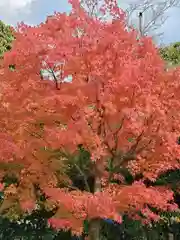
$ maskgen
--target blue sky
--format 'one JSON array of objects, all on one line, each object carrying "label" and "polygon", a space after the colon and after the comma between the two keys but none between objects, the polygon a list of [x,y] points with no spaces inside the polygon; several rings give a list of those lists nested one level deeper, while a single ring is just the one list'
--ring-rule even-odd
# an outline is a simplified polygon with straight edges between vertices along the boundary
[{"label": "blue sky", "polygon": [[[66,12],[70,10],[70,6],[67,0],[50,0],[52,1],[46,0],[0,0],[0,19],[4,21],[5,23],[14,25],[18,22],[23,21],[26,23],[35,25],[40,23],[44,21],[48,15],[52,15],[54,11]],[[177,41],[180,41],[180,29],[179,25],[180,21],[180,8],[171,9],[166,13],[169,17],[165,24],[162,28],[164,35],[163,42],[166,44]],[[126,4],[122,4],[123,8]]]}]

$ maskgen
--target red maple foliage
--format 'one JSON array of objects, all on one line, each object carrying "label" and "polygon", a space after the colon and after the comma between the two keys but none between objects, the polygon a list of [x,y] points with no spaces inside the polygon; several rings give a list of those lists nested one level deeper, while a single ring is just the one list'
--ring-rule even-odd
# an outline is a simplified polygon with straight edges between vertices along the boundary
[{"label": "red maple foliage", "polygon": [[[148,179],[154,182],[161,173],[180,167],[179,157],[180,149],[176,143],[180,129],[180,70],[164,71],[164,64],[150,38],[139,39],[136,30],[126,30],[123,12],[119,9],[114,1],[106,1],[102,11],[104,15],[108,13],[109,18],[101,20],[90,16],[80,6],[77,1],[72,1],[72,10],[70,14],[56,13],[45,22],[36,27],[31,27],[21,23],[16,30],[15,37],[12,50],[4,55],[4,72],[1,76],[0,137],[0,160],[2,165],[0,173],[1,181],[5,175],[15,175],[19,182],[5,188],[5,198],[0,210],[6,209],[6,202],[12,206],[15,201],[18,211],[31,210],[37,206],[37,195],[34,188],[38,186],[40,192],[45,194],[47,198],[45,204],[50,208],[58,207],[55,216],[48,221],[55,227],[66,229],[71,228],[74,233],[81,234],[83,227],[83,221],[99,218],[109,218],[121,223],[121,216],[125,213],[138,218],[137,212],[141,210],[147,220],[159,220],[160,216],[152,212],[148,206],[154,207],[159,210],[173,211],[177,208],[173,201],[173,193],[166,187],[147,187],[144,181]],[[90,155],[88,173],[94,176],[93,191],[88,184],[86,175],[78,164],[79,146],[83,147]],[[86,189],[83,191],[74,187],[73,182],[67,173],[70,158],[72,163],[83,178]],[[142,179],[128,186],[119,172],[120,168],[128,168],[133,175],[142,174]],[[48,69],[52,76],[53,81],[42,79],[41,69]],[[58,150],[59,157],[53,155],[53,150]],[[119,179],[119,183],[112,183],[114,179]],[[8,67],[14,66],[13,70]],[[69,82],[64,80],[71,79]]]}]

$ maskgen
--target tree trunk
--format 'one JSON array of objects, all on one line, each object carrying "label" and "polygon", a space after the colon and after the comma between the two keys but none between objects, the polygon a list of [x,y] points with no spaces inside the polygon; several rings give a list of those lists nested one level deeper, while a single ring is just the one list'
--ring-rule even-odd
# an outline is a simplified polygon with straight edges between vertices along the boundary
[{"label": "tree trunk", "polygon": [[[100,240],[100,234],[101,226],[100,219],[92,219],[89,223],[89,240]],[[94,193],[96,192],[100,192],[101,190],[101,182],[100,178],[96,177],[94,185]]]},{"label": "tree trunk", "polygon": [[100,220],[98,219],[94,219],[90,221],[89,226],[89,240],[100,240],[100,228],[101,230]]},{"label": "tree trunk", "polygon": [[141,11],[139,14],[139,15],[139,27],[140,37],[143,37],[142,22],[142,16],[143,16]]},{"label": "tree trunk", "polygon": [[169,233],[168,236],[168,240],[174,240],[174,237],[172,233]]}]

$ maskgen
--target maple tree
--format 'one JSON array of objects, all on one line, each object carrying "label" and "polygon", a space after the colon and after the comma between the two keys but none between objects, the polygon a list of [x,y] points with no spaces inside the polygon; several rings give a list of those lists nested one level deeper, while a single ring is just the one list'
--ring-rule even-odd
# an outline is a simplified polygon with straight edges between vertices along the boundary
[{"label": "maple tree", "polygon": [[[164,70],[164,64],[150,38],[146,37],[138,40],[138,34],[135,30],[127,31],[123,11],[119,9],[115,1],[105,1],[100,13],[108,18],[99,19],[88,15],[86,11],[79,5],[78,1],[71,0],[72,10],[70,14],[56,13],[45,22],[35,27],[28,26],[23,23],[19,24],[15,32],[15,40],[11,51],[5,54],[3,64],[3,72],[1,76],[0,139],[0,163],[1,190],[5,193],[0,208],[0,213],[15,217],[43,205],[48,209],[54,209],[55,215],[48,221],[54,228],[71,229],[74,234],[81,234],[83,230],[83,224],[85,220],[89,220],[89,235],[92,240],[99,239],[100,223],[99,219],[107,218],[121,223],[123,214],[127,214],[133,218],[137,219],[141,218],[144,223],[160,220],[159,211],[173,211],[178,208],[173,202],[173,192],[167,187],[146,187],[147,179],[152,182],[162,173],[172,169],[179,169],[179,158],[180,150],[177,141],[180,126],[179,79],[180,69],[176,69],[168,72]],[[127,185],[121,171],[126,168],[134,176],[140,175],[140,180],[136,179],[131,185]],[[52,77],[51,81],[43,78],[42,69],[48,70]],[[82,188],[75,184],[75,175],[80,176],[83,183]],[[12,184],[6,185],[4,180],[8,177],[16,179]],[[143,217],[139,215],[140,210]]]}]

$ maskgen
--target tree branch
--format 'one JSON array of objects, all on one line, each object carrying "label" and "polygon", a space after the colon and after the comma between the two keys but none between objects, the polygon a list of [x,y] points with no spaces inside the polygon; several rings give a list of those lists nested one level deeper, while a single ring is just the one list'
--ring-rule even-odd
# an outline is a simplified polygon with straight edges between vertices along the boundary
[{"label": "tree branch", "polygon": [[79,166],[78,166],[75,162],[74,165],[80,174],[83,178],[86,188],[87,191],[90,192],[90,188],[88,183],[86,175],[85,175]]},{"label": "tree branch", "polygon": [[[130,3],[128,8],[125,10],[127,15],[126,20],[128,26],[133,26],[139,30],[140,31],[142,31],[142,35],[150,35],[154,37],[156,37],[162,35],[163,33],[158,31],[166,21],[168,17],[164,15],[166,15],[168,9],[175,7],[179,7],[180,5],[180,1],[178,0],[134,0],[136,1]],[[141,29],[138,23],[134,24],[132,23],[136,22],[134,18],[137,18],[137,13],[139,13],[140,11],[143,15],[143,23],[145,24],[142,24]]]}]

